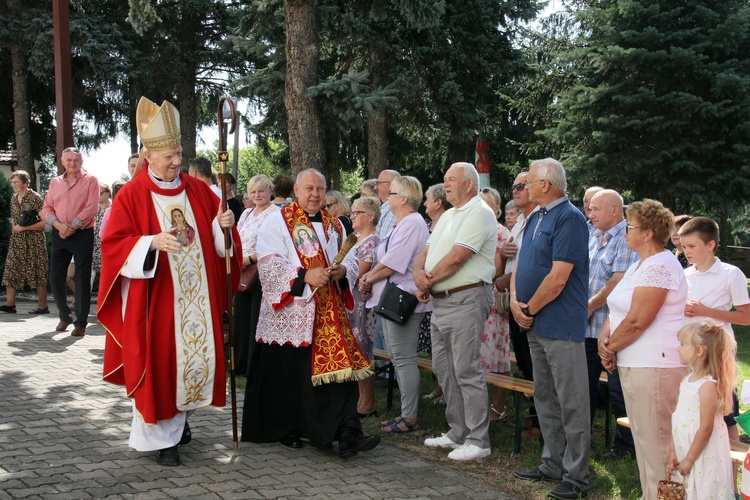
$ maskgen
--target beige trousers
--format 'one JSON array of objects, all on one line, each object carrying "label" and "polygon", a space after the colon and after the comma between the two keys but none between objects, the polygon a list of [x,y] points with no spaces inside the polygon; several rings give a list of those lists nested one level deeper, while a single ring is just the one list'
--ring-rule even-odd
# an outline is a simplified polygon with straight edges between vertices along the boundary
[{"label": "beige trousers", "polygon": [[642,368],[618,367],[629,421],[634,440],[642,490],[644,500],[656,500],[658,482],[665,478],[668,461],[671,436],[671,418],[677,403],[680,382],[688,373],[689,367],[671,368]]}]

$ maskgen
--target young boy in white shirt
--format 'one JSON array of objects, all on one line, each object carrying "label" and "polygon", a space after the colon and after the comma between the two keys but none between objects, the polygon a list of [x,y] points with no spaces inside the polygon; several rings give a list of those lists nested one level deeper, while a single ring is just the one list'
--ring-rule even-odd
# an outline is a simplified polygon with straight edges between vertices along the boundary
[{"label": "young boy in white shirt", "polygon": [[[719,228],[717,222],[705,217],[695,217],[685,222],[678,232],[684,252],[691,266],[684,270],[688,286],[688,296],[685,309],[686,323],[697,322],[707,318],[719,323],[723,323],[724,328],[733,335],[731,324],[750,325],[750,298],[748,294],[747,281],[743,272],[735,266],[720,261],[715,255],[719,239]],[[738,415],[738,401],[735,391],[733,415],[724,416],[730,439],[740,439],[734,416]]]}]

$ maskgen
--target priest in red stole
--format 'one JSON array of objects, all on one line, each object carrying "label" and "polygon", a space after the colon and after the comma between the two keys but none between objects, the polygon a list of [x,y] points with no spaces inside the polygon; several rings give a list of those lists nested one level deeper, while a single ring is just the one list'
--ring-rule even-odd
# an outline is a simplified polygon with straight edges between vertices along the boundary
[{"label": "priest in red stole", "polygon": [[[346,311],[353,308],[353,301],[346,279],[346,268],[357,263],[352,257],[339,264],[332,263],[346,236],[340,222],[321,207],[326,194],[326,180],[320,172],[310,168],[298,174],[294,190],[297,201],[268,216],[259,234],[257,248],[259,275],[264,290],[243,411],[242,441],[277,442],[292,448],[302,448],[304,437],[319,449],[332,449],[334,440],[338,442],[338,453],[341,458],[351,458],[359,452],[373,449],[380,441],[379,436],[364,436],[356,409],[358,398],[358,380],[372,376],[371,365],[359,348],[350,328]],[[317,287],[314,297],[308,300]]]},{"label": "priest in red stole", "polygon": [[[133,418],[129,445],[139,451],[157,451],[156,461],[163,465],[180,465],[177,444],[186,444],[191,436],[186,417],[193,411],[209,405],[224,406],[226,398],[226,378],[222,321],[224,311],[228,306],[223,228],[232,228],[235,219],[231,211],[220,212],[220,202],[206,184],[181,173],[182,150],[180,144],[179,115],[175,107],[166,101],[160,106],[142,97],[137,109],[137,126],[144,148],[135,176],[119,192],[102,240],[102,268],[99,292],[98,317],[106,332],[103,375],[105,381],[124,386],[133,403]],[[232,229],[232,275],[238,279],[241,254],[238,234]]]}]

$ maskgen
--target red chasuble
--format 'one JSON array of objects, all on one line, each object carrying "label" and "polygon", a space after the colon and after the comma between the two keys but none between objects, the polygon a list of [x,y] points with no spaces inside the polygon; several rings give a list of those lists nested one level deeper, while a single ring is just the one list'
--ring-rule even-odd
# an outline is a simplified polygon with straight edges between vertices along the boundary
[{"label": "red chasuble", "polygon": [[[103,374],[105,381],[125,386],[128,396],[134,398],[136,408],[147,424],[171,418],[178,413],[176,398],[177,356],[175,350],[175,299],[174,285],[167,252],[159,252],[156,274],[152,279],[128,279],[120,274],[141,236],[162,233],[159,219],[162,215],[152,199],[152,192],[164,196],[177,196],[189,200],[194,219],[191,224],[201,244],[210,300],[204,307],[210,307],[215,355],[215,372],[212,391],[207,391],[205,405],[224,406],[226,399],[226,380],[222,317],[229,303],[226,292],[226,260],[216,254],[212,228],[212,222],[218,211],[219,200],[206,184],[180,173],[181,185],[175,189],[162,189],[153,184],[145,168],[119,191],[101,244],[102,262],[98,303],[98,318],[106,331]],[[242,255],[239,235],[233,227],[232,290],[237,288]],[[129,280],[129,288],[123,305],[123,287]]]}]

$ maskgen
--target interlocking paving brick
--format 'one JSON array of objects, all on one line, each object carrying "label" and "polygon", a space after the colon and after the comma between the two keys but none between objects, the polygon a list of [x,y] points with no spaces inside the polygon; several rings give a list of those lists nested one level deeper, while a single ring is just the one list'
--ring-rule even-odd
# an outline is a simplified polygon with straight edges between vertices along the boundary
[{"label": "interlocking paving brick", "polygon": [[[72,338],[69,333],[55,333],[57,314],[25,318],[24,314],[34,305],[18,301],[18,317],[0,315],[0,479],[0,500],[26,498],[54,499],[115,498],[144,500],[174,498],[186,499],[341,498],[356,500],[407,498],[510,499],[508,495],[489,484],[437,462],[429,462],[384,444],[351,460],[341,461],[335,453],[322,452],[307,445],[303,450],[291,450],[276,444],[240,443],[239,449],[233,449],[230,408],[201,409],[190,417],[194,441],[180,449],[182,467],[162,467],[154,462],[155,452],[140,453],[127,447],[132,407],[122,388],[101,381],[104,331],[92,318],[84,338]],[[237,393],[240,411],[244,393]]]}]

